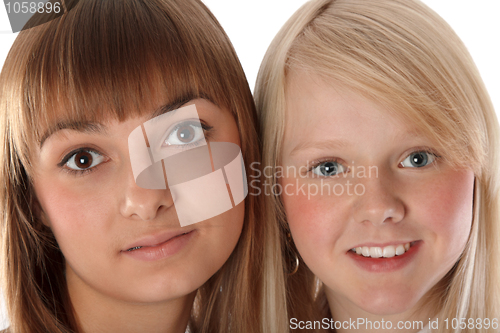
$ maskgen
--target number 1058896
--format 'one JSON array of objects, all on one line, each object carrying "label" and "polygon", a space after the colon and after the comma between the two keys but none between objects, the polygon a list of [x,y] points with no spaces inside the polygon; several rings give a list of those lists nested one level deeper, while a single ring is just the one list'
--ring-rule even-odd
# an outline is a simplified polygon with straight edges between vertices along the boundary
[{"label": "number 1058896", "polygon": [[5,2],[6,9],[8,14],[14,13],[17,14],[21,13],[25,14],[29,13],[33,14],[38,13],[60,13],[61,9],[61,4],[58,2],[38,2],[35,1],[31,2]]}]

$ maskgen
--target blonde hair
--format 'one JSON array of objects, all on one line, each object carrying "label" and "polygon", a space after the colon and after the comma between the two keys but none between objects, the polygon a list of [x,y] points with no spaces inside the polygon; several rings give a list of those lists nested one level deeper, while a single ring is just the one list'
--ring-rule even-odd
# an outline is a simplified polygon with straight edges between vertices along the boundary
[{"label": "blonde hair", "polygon": [[[499,205],[500,171],[498,122],[492,104],[473,61],[462,42],[445,21],[418,0],[315,0],[307,3],[288,20],[274,39],[265,56],[258,75],[255,91],[256,104],[263,133],[263,165],[275,168],[279,165],[285,120],[287,77],[289,72],[299,69],[309,71],[339,83],[387,106],[390,112],[413,124],[439,147],[448,163],[457,167],[471,168],[475,174],[474,213],[472,227],[467,245],[460,259],[449,273],[433,289],[428,303],[432,302],[441,318],[498,318],[500,294],[498,289],[500,250]],[[288,277],[286,284],[288,319],[292,317],[313,320],[330,314],[323,291],[317,291],[317,280],[308,268],[301,265],[297,274]],[[281,236],[274,239],[276,244],[285,244],[286,216],[279,196],[268,196],[267,220]],[[478,329],[455,330],[457,332],[488,332],[494,330]],[[286,257],[284,249],[277,257]],[[269,187],[278,180],[270,179]]]},{"label": "blonde hair", "polygon": [[[40,145],[44,131],[67,121],[96,122],[112,118],[122,120],[148,112],[160,102],[180,105],[194,98],[204,98],[231,111],[238,125],[246,171],[250,163],[260,160],[257,119],[251,93],[243,71],[231,43],[216,19],[199,0],[81,0],[69,11],[47,23],[19,33],[4,65],[0,78],[0,205],[2,278],[11,332],[73,332],[78,330],[68,293],[64,273],[64,258],[51,231],[40,220],[33,210],[36,201],[31,180],[33,171],[30,159],[35,147]],[[234,251],[223,267],[199,289],[189,324],[192,332],[268,332],[274,309],[263,306],[264,290],[262,262],[264,254],[260,241],[266,239],[266,225],[261,223],[262,199],[251,190],[245,202],[245,220],[241,236]]]}]

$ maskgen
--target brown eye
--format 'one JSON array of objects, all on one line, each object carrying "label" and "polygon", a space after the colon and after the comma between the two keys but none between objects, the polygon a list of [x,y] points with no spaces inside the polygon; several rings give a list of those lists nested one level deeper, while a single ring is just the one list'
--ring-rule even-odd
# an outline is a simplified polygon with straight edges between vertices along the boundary
[{"label": "brown eye", "polygon": [[64,163],[67,168],[74,170],[79,170],[78,171],[91,169],[96,166],[105,161],[105,157],[95,151],[88,149],[90,150],[79,150],[75,152],[68,154],[69,157],[67,159]]},{"label": "brown eye", "polygon": [[89,168],[92,164],[93,159],[91,154],[90,153],[86,151],[83,151],[76,154],[75,155],[75,165],[79,168],[84,169]]}]

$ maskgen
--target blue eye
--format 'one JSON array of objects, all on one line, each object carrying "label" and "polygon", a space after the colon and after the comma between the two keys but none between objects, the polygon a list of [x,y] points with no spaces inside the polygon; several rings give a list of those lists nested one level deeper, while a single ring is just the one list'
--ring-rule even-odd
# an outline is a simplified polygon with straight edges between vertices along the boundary
[{"label": "blue eye", "polygon": [[81,171],[90,169],[98,165],[104,161],[105,157],[98,153],[92,150],[86,149],[82,149],[75,151],[71,152],[64,160],[64,164],[70,169],[77,171]]},{"label": "blue eye", "polygon": [[341,164],[337,162],[333,161],[327,161],[319,164],[311,170],[316,175],[328,177],[337,175],[346,172],[346,168]]},{"label": "blue eye", "polygon": [[179,146],[186,145],[198,142],[204,138],[204,128],[200,123],[191,121],[178,124],[170,133],[164,141],[163,145],[168,146],[176,145]]},{"label": "blue eye", "polygon": [[412,153],[401,162],[400,165],[402,167],[411,167],[418,168],[426,166],[430,164],[435,161],[436,157],[436,155],[432,153],[424,151],[418,151]]}]

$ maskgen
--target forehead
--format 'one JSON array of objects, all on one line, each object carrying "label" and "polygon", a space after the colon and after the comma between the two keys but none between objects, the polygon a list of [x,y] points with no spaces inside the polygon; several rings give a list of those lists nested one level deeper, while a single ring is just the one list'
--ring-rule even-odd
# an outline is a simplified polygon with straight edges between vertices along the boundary
[{"label": "forehead", "polygon": [[323,80],[320,76],[304,71],[291,71],[287,80],[285,123],[285,146],[295,144],[299,141],[312,140],[316,141],[325,138],[349,139],[353,141],[373,140],[377,137],[389,138],[401,140],[401,137],[418,135],[419,131],[413,124],[398,114],[396,110],[377,101],[370,99],[343,85],[336,82]]}]

